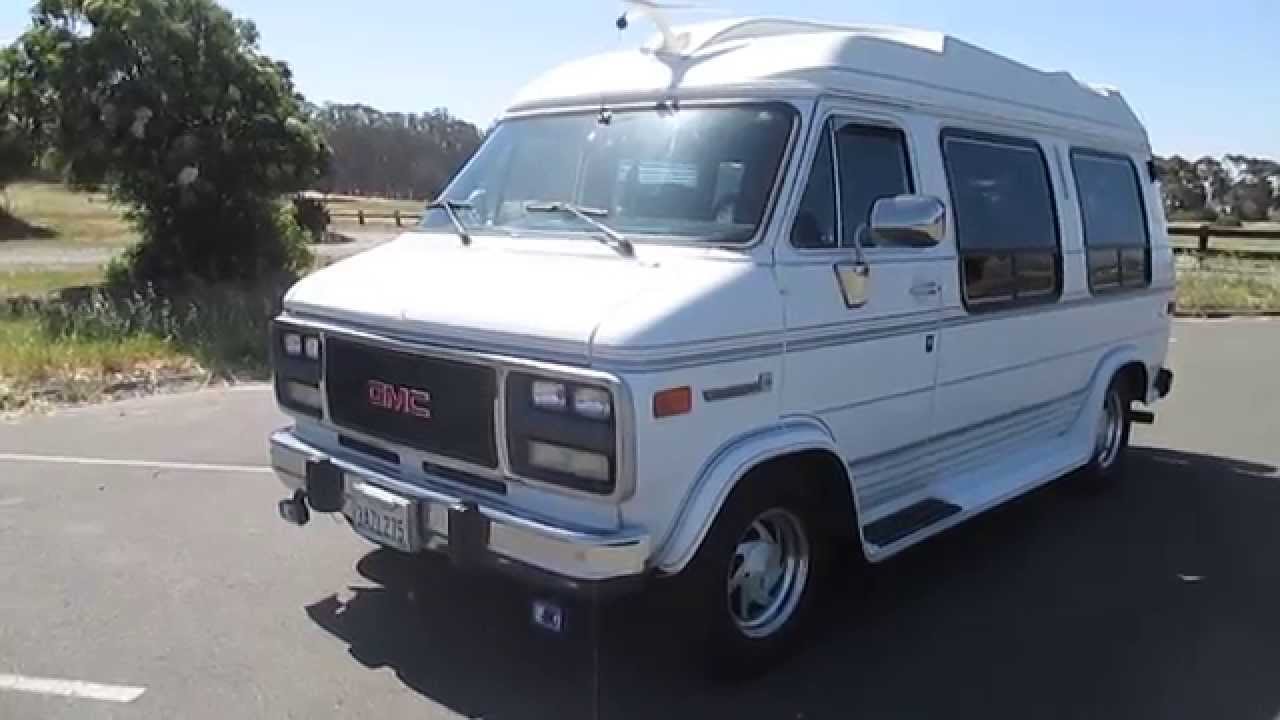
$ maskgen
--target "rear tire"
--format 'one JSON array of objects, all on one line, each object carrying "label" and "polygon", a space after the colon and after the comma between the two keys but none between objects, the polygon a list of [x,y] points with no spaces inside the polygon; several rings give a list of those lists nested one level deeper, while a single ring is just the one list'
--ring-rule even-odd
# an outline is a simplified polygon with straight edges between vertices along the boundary
[{"label": "rear tire", "polygon": [[725,503],[694,559],[684,571],[691,603],[697,608],[697,627],[703,631],[702,648],[709,675],[726,681],[758,675],[786,657],[798,646],[814,616],[820,588],[825,584],[831,541],[821,530],[811,500],[786,488],[795,486],[797,479],[775,469],[745,478]]},{"label": "rear tire", "polygon": [[1113,484],[1123,475],[1132,424],[1129,417],[1129,412],[1133,399],[1130,384],[1125,376],[1117,375],[1112,380],[1103,399],[1103,405],[1096,428],[1093,454],[1083,471],[1083,481],[1088,487],[1101,488]]}]

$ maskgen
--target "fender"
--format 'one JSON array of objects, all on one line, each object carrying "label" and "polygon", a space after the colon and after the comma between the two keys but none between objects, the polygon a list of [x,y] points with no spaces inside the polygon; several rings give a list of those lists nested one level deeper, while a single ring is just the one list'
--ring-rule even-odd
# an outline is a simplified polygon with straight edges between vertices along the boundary
[{"label": "fender", "polygon": [[[1081,441],[1088,444],[1087,453],[1092,453],[1094,440],[1093,433],[1103,408],[1103,398],[1112,379],[1121,368],[1132,363],[1142,364],[1150,376],[1150,369],[1141,355],[1139,347],[1131,342],[1110,349],[1099,361],[1089,381],[1087,396],[1081,408],[1073,430],[1073,434],[1082,434]],[[1084,462],[1088,462],[1088,454]],[[1146,398],[1136,398],[1142,401]]]},{"label": "fender", "polygon": [[[656,547],[653,566],[665,573],[675,574],[681,571],[692,559],[730,493],[742,477],[762,463],[781,456],[809,450],[825,450],[842,459],[831,432],[820,420],[812,417],[791,417],[770,426],[759,428],[737,436],[719,447],[701,467],[682,503],[667,535]],[[851,486],[851,493],[854,497],[856,510],[856,493]]]}]

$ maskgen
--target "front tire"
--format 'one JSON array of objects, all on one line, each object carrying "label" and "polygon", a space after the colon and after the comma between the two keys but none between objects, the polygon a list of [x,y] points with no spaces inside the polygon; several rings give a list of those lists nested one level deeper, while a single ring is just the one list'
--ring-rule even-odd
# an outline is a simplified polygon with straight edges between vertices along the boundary
[{"label": "front tire", "polygon": [[725,679],[745,678],[768,669],[795,649],[811,621],[828,559],[829,541],[820,531],[813,509],[806,498],[783,490],[796,478],[778,478],[775,473],[763,473],[743,481],[724,506],[687,571],[700,626],[704,630],[703,647],[710,674]]}]

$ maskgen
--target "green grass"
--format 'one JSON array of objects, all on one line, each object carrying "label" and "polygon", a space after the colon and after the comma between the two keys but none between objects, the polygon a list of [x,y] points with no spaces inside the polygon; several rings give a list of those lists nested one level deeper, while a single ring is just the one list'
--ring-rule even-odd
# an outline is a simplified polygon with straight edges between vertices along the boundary
[{"label": "green grass", "polygon": [[38,405],[41,399],[62,403],[76,403],[94,400],[121,382],[155,378],[160,375],[197,370],[189,359],[164,340],[143,334],[112,338],[88,338],[73,336],[49,337],[38,318],[6,316],[0,318],[0,411],[14,411]]},{"label": "green grass", "polygon": [[133,244],[138,238],[136,232],[121,215],[121,209],[111,203],[104,194],[75,192],[58,183],[23,182],[9,185],[0,198],[0,206],[5,212],[0,218],[0,241],[23,240],[55,240],[67,243],[123,247]]},{"label": "green grass", "polygon": [[25,268],[0,270],[0,298],[19,296],[44,296],[65,288],[97,285],[103,281],[104,274],[101,268]]},{"label": "green grass", "polygon": [[173,380],[191,381],[192,376],[226,381],[261,380],[269,378],[268,326],[279,307],[280,289],[193,285],[184,297],[173,299],[138,293],[117,297],[98,290],[77,301],[49,300],[0,305],[0,411],[37,407],[43,403],[76,403],[111,395],[118,386],[154,388]]}]

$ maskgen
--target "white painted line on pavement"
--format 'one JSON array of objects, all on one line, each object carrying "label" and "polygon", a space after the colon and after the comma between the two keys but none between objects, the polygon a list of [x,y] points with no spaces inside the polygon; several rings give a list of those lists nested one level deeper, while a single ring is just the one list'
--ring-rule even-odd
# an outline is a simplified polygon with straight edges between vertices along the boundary
[{"label": "white painted line on pavement", "polygon": [[109,459],[8,453],[0,453],[0,462],[17,462],[126,467],[183,471],[235,472],[254,473],[272,473],[272,468],[265,466],[255,466],[189,463],[160,461]]},{"label": "white painted line on pavement", "polygon": [[147,690],[143,687],[112,685],[61,679],[31,677],[0,673],[0,692],[5,690],[120,703],[131,703]]}]

